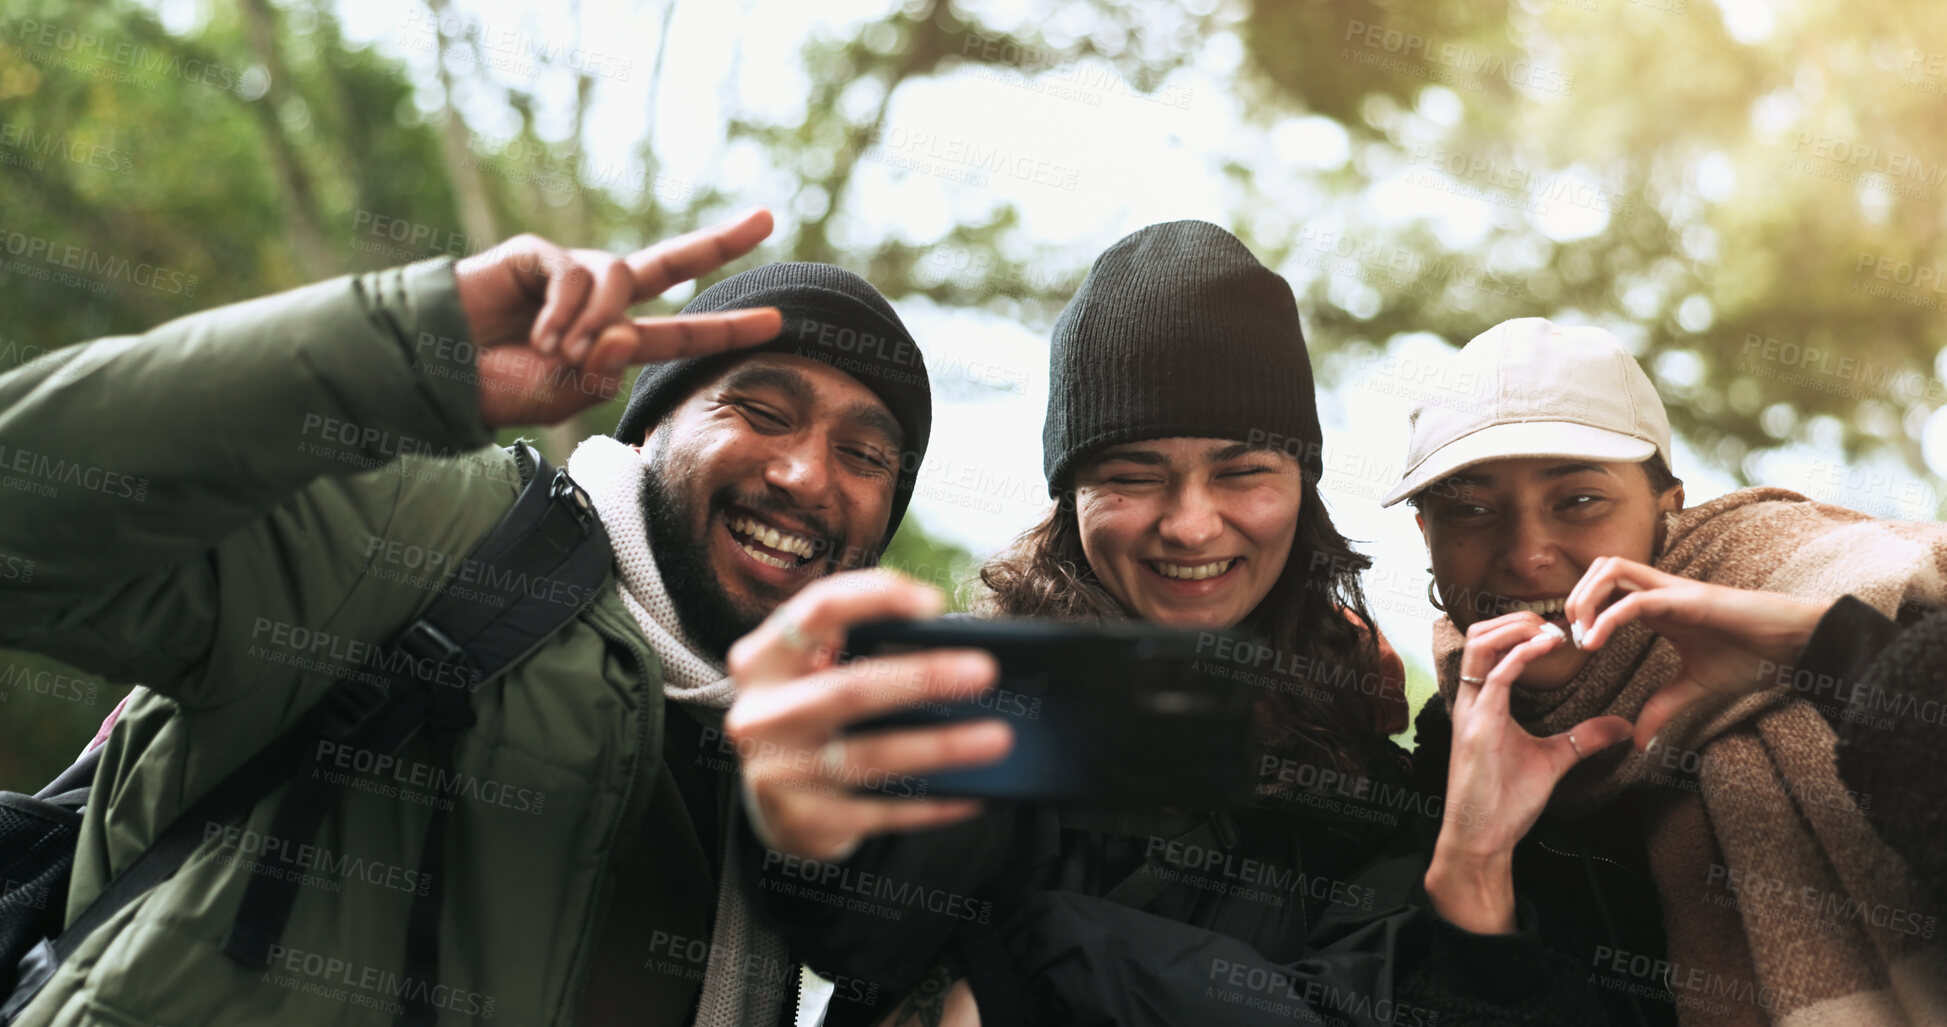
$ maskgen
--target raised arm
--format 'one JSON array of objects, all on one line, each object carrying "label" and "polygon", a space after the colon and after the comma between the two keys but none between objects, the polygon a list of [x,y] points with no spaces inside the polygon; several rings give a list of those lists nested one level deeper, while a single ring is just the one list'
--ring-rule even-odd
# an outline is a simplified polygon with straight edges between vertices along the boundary
[{"label": "raised arm", "polygon": [[769,231],[769,217],[760,213],[623,258],[522,237],[458,264],[440,261],[339,279],[178,319],[142,335],[109,338],[59,351],[0,377],[0,558],[32,562],[31,574],[0,577],[0,646],[38,650],[115,680],[142,680],[163,689],[204,661],[222,595],[217,547],[245,527],[280,512],[285,553],[266,570],[289,569],[337,546],[331,561],[357,570],[365,554],[341,548],[384,531],[389,511],[426,476],[366,473],[405,461],[458,455],[486,444],[500,425],[553,421],[614,393],[626,364],[747,344],[775,336],[777,313],[759,309],[693,318],[627,319],[626,306],[748,250]]}]

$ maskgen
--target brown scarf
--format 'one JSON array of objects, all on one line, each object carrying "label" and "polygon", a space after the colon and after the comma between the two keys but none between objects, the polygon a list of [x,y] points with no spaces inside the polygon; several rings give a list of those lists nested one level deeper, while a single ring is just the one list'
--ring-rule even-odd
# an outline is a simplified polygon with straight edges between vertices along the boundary
[{"label": "brown scarf", "polygon": [[[1848,792],[1837,774],[1834,733],[1820,712],[1791,689],[1790,667],[1779,686],[1723,706],[1686,712],[1665,729],[1651,754],[1621,745],[1578,766],[1557,788],[1549,808],[1567,816],[1584,815],[1629,790],[1642,795],[1649,860],[1665,916],[1672,987],[1683,1024],[1894,1025],[1947,1023],[1947,963],[1931,940],[1938,927],[1909,868],[1874,833],[1862,811],[1872,798]],[[1699,581],[1825,599],[1851,594],[1891,617],[1905,603],[1947,606],[1947,525],[1879,520],[1777,488],[1738,491],[1670,518],[1660,570]],[[1537,736],[1563,732],[1589,717],[1610,713],[1634,720],[1649,696],[1675,676],[1680,664],[1672,646],[1634,622],[1614,634],[1573,680],[1555,690],[1513,689],[1511,706],[1517,720]],[[1433,630],[1440,692],[1453,701],[1465,637],[1444,617]],[[1805,691],[1828,705],[1833,696]]]}]

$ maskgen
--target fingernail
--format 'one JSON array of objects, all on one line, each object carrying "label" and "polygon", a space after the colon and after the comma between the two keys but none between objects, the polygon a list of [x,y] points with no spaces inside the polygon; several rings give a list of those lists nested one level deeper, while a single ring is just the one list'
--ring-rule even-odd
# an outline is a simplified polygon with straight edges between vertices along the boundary
[{"label": "fingernail", "polygon": [[992,656],[982,650],[965,654],[960,661],[961,673],[968,678],[983,677],[998,674],[998,664]]},{"label": "fingernail", "polygon": [[560,336],[558,332],[550,332],[542,337],[539,341],[538,348],[544,354],[552,355],[557,351],[560,341]]},{"label": "fingernail", "polygon": [[1580,620],[1571,624],[1570,637],[1574,646],[1582,649],[1588,630]]},{"label": "fingernail", "polygon": [[1559,641],[1568,641],[1568,637],[1559,626],[1551,622],[1544,622],[1541,630],[1541,634],[1552,636]]}]

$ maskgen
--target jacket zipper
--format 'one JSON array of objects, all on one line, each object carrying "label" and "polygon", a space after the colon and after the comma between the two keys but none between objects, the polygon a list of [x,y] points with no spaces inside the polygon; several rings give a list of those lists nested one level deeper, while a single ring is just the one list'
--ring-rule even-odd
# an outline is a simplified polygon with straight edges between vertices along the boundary
[{"label": "jacket zipper", "polygon": [[[620,804],[621,812],[611,825],[598,854],[598,875],[582,917],[582,928],[568,991],[558,1006],[562,1013],[578,1015],[578,1005],[592,971],[591,952],[597,933],[595,904],[599,902],[610,874],[609,862],[628,815],[629,808],[640,781],[649,739],[649,717],[646,713],[638,718],[637,738],[629,770],[628,783]],[[649,707],[649,669],[643,654],[622,634],[603,624],[595,605],[591,604],[582,619],[601,637],[620,646],[630,653],[636,665],[638,708],[646,712]],[[566,1027],[574,1021],[567,1015],[558,1015],[554,1022]]]},{"label": "jacket zipper", "polygon": [[[1593,871],[1590,867],[1591,862],[1608,863],[1640,883],[1643,878],[1619,862],[1607,857],[1597,856],[1584,851],[1578,854],[1564,853],[1536,837],[1535,843],[1547,852],[1566,858],[1576,860],[1583,869],[1585,882],[1589,887],[1610,942],[1612,948],[1620,949],[1622,940],[1619,935]],[[1648,1021],[1641,1004],[1635,994],[1630,993],[1627,998],[1630,1009],[1640,1027],[1647,1027]],[[1661,981],[1666,991],[1675,992],[1666,972]]]},{"label": "jacket zipper", "polygon": [[1627,866],[1614,859],[1587,853],[1577,854],[1564,852],[1553,847],[1537,838],[1535,842],[1539,847],[1552,854],[1571,859],[1587,859],[1609,864],[1636,880],[1642,882],[1641,876]]}]

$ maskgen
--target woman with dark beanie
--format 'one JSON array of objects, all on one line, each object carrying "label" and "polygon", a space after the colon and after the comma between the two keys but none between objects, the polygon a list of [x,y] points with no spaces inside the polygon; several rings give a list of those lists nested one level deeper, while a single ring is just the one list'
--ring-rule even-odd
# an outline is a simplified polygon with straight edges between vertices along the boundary
[{"label": "woman with dark beanie", "polygon": [[[1366,613],[1357,574],[1368,565],[1333,525],[1317,489],[1323,455],[1310,366],[1291,289],[1225,230],[1199,221],[1154,225],[1119,241],[1099,258],[1055,326],[1043,457],[1056,508],[982,570],[982,613],[1096,619],[1138,618],[1171,625],[1239,629],[1265,639],[1280,655],[1259,699],[1259,802],[1239,815],[1172,812],[1100,817],[996,802],[975,818],[928,832],[821,841],[837,857],[816,876],[885,882],[962,900],[974,916],[872,915],[762,882],[757,901],[822,971],[909,997],[884,1023],[1243,1024],[1329,1016],[1341,1022],[1407,1024],[1438,1018],[1395,993],[1394,975],[1429,959],[1417,854],[1441,822],[1440,807],[1414,801],[1405,754],[1386,737],[1404,726],[1403,672]],[[805,802],[802,785],[765,772],[745,758],[755,830],[779,848],[795,848],[761,821],[774,802]]]}]

